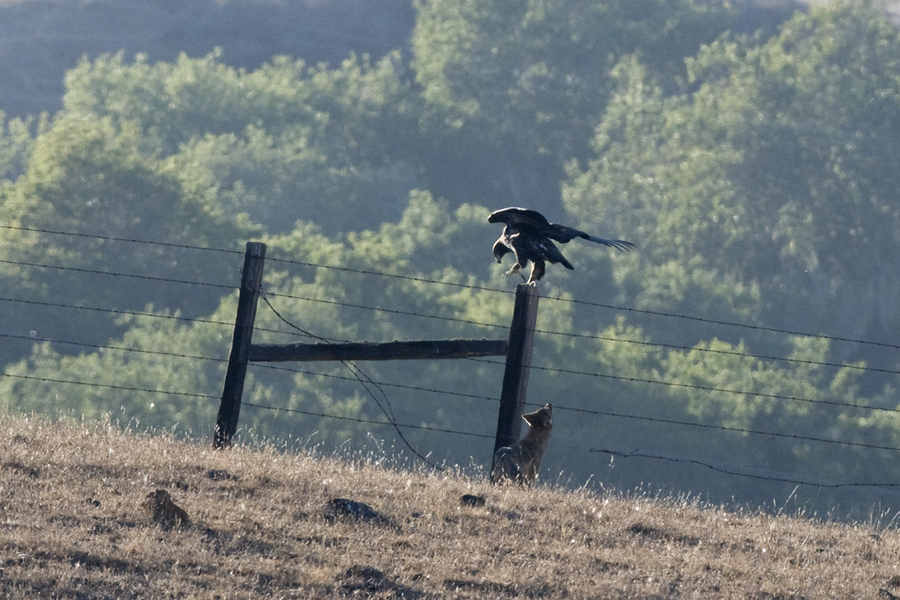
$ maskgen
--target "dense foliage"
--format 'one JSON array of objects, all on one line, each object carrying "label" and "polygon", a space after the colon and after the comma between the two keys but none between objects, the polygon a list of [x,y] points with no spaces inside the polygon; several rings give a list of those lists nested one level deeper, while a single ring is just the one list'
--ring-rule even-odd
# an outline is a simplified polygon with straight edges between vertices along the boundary
[{"label": "dense foliage", "polygon": [[[232,69],[214,55],[154,64],[120,55],[84,60],[67,75],[63,111],[26,121],[6,120],[0,133],[0,276],[4,282],[0,394],[12,410],[64,411],[210,435],[229,348],[243,242],[262,239],[269,248],[255,341],[506,338],[514,284],[491,259],[490,246],[500,231],[485,221],[490,209],[522,203],[593,233],[633,240],[640,249],[624,256],[577,240],[563,249],[577,270],[552,269],[540,287],[542,297],[529,398],[557,406],[555,438],[545,468],[578,485],[593,475],[599,483],[708,494],[715,500],[762,503],[796,500],[844,515],[895,502],[884,488],[799,486],[792,482],[899,484],[898,353],[892,333],[900,331],[900,276],[894,273],[900,230],[900,37],[876,3],[847,2],[793,16],[773,37],[729,35],[730,9],[706,2],[539,0],[495,2],[421,0],[409,65],[396,53],[378,61],[353,55],[334,69],[279,57],[254,72]],[[369,422],[394,417],[411,445],[435,462],[488,462],[504,365],[498,359],[345,365],[252,365],[246,386],[241,431],[333,447],[345,444],[406,452],[395,431]]]}]

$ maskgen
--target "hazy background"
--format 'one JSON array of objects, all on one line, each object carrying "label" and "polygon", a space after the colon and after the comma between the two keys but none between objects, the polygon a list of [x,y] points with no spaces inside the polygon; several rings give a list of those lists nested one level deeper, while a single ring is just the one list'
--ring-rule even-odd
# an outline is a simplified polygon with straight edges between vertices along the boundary
[{"label": "hazy background", "polygon": [[[592,233],[634,241],[638,251],[624,254],[576,240],[562,249],[577,270],[551,269],[542,283],[529,405],[555,404],[556,429],[544,473],[551,482],[702,496],[712,501],[804,510],[824,517],[859,518],[900,507],[900,273],[900,40],[885,5],[850,1],[810,12],[804,3],[619,0],[346,2],[0,2],[0,302],[0,397],[9,411],[69,415],[211,439],[229,346],[244,243],[260,239],[270,247],[254,341],[373,340],[507,337],[514,286],[489,254],[500,229],[485,222],[490,209],[522,204]],[[490,460],[503,365],[500,359],[342,365],[250,365],[238,437],[417,461],[406,442],[431,461],[480,471]]]}]

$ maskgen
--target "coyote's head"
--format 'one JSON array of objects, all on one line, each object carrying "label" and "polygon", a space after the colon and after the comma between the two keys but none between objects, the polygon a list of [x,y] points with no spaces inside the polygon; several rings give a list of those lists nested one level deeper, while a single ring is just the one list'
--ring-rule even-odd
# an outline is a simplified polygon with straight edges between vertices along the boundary
[{"label": "coyote's head", "polygon": [[553,419],[552,414],[552,405],[548,403],[541,408],[533,412],[522,415],[531,428],[539,430],[548,430],[552,428]]}]

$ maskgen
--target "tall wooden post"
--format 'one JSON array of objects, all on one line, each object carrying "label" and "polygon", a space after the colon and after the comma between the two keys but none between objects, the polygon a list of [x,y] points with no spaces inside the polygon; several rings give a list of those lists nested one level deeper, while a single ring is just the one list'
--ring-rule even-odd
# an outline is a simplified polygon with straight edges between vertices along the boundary
[{"label": "tall wooden post", "polygon": [[518,284],[516,288],[514,311],[511,325],[507,358],[501,395],[494,452],[500,447],[509,446],[518,441],[524,409],[537,313],[539,296],[535,285]]},{"label": "tall wooden post", "polygon": [[262,279],[266,248],[265,244],[257,242],[248,242],[246,246],[233,339],[214,436],[214,447],[223,448],[230,445],[237,428],[249,352]]}]

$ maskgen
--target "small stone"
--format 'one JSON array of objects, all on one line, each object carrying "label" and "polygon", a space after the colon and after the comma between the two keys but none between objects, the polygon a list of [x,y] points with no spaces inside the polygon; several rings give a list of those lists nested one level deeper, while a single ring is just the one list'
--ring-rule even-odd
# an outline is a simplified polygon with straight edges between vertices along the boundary
[{"label": "small stone", "polygon": [[464,494],[460,499],[460,503],[462,506],[479,507],[483,507],[486,501],[484,497],[470,494]]},{"label": "small stone", "polygon": [[150,515],[152,520],[165,529],[169,529],[176,525],[186,526],[191,522],[186,511],[175,504],[167,490],[159,489],[148,494],[142,503],[142,507],[146,509]]}]

